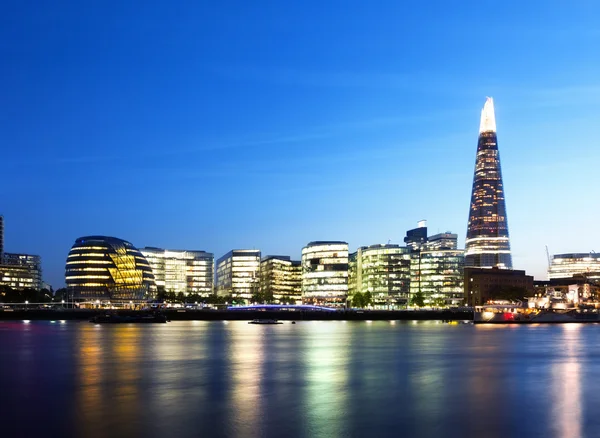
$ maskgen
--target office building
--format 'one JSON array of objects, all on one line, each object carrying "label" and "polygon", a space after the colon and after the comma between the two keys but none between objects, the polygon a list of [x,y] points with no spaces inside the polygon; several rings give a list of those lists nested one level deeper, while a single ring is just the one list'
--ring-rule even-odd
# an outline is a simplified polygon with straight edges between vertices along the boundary
[{"label": "office building", "polygon": [[469,267],[477,267],[490,268],[495,267],[512,269],[512,260],[510,247],[508,226],[499,152],[497,141],[495,116],[493,98],[488,98],[482,110],[478,143],[465,247],[465,265]]},{"label": "office building", "polygon": [[[30,288],[37,290],[42,290],[42,275],[41,260],[40,256],[27,254],[9,253],[4,252],[3,270],[4,274],[0,283],[17,289]],[[12,287],[8,283],[13,285]]]},{"label": "office building", "polygon": [[260,294],[264,301],[280,304],[297,304],[301,303],[302,296],[301,292],[302,278],[302,271],[301,262],[291,260],[289,256],[267,256],[261,260],[260,269]]},{"label": "office building", "polygon": [[553,256],[551,264],[548,270],[548,275],[549,279],[569,278],[578,275],[586,276],[587,278],[600,280],[600,254],[593,252],[589,253],[577,253],[557,254]]},{"label": "office building", "polygon": [[393,244],[381,245],[363,246],[349,256],[349,283],[348,287],[349,301],[358,292],[364,294],[368,292],[371,294],[372,304],[375,308],[401,308],[407,306],[410,292],[410,282],[411,248]]},{"label": "office building", "polygon": [[82,301],[121,302],[141,302],[150,299],[156,288],[151,268],[145,257],[129,242],[114,237],[98,236],[89,236],[76,239],[67,257],[65,276],[66,284],[70,295],[73,299]]},{"label": "office building", "polygon": [[408,230],[404,239],[405,245],[415,251],[420,249],[424,245],[427,240],[427,225],[426,220],[422,220],[418,222],[418,227],[414,229]]},{"label": "office building", "polygon": [[425,306],[434,307],[457,306],[463,304],[464,294],[464,250],[456,249],[441,249],[439,250],[424,250],[413,253],[411,261],[411,279],[410,288],[411,300],[415,301],[416,295],[421,297]]},{"label": "office building", "polygon": [[302,300],[304,304],[310,304],[337,307],[345,307],[348,294],[348,243],[339,241],[315,241],[308,244],[302,251]]},{"label": "office building", "polygon": [[2,215],[0,215],[0,264],[4,263],[3,262],[4,252],[4,219]]},{"label": "office building", "polygon": [[431,236],[427,237],[427,241],[423,244],[423,248],[427,250],[444,249],[457,249],[457,242],[458,236],[448,231],[449,232],[436,234]]},{"label": "office building", "polygon": [[214,254],[203,251],[181,250],[168,250],[151,247],[146,247],[139,250],[151,266],[156,285],[158,291],[181,293],[185,295],[196,294],[202,296],[210,296],[213,292]]},{"label": "office building", "polygon": [[250,303],[258,295],[260,282],[260,268],[261,254],[260,250],[245,250],[233,250],[218,259],[216,266],[216,290],[218,295],[227,297],[231,296],[232,300],[237,304],[244,303]]},{"label": "office building", "polygon": [[533,276],[526,275],[525,271],[521,270],[511,270],[495,268],[475,268],[465,267],[464,272],[464,295],[465,303],[469,306],[481,305],[486,303],[491,300],[513,300],[525,298],[534,295],[534,285]]}]

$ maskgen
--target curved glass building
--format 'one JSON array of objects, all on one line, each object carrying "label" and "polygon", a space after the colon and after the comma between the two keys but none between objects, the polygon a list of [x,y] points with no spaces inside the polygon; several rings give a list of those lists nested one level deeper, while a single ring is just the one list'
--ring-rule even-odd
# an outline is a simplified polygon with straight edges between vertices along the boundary
[{"label": "curved glass building", "polygon": [[139,250],[129,242],[114,237],[98,236],[88,236],[76,239],[67,257],[65,278],[67,286],[74,299],[78,300],[126,302],[146,300],[155,287],[154,277],[149,263]]},{"label": "curved glass building", "polygon": [[345,307],[348,293],[348,243],[339,241],[316,241],[308,244],[302,251],[302,298],[303,304],[309,304],[340,307]]},{"label": "curved glass building", "polygon": [[466,254],[464,266],[490,268],[495,267],[512,269],[512,262],[500,160],[497,141],[493,98],[488,98],[481,113],[480,132],[478,141],[477,152],[465,247]]}]

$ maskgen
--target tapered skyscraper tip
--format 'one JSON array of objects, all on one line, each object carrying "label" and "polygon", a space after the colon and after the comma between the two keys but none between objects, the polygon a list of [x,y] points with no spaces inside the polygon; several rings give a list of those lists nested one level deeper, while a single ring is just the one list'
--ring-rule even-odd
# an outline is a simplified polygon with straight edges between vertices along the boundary
[{"label": "tapered skyscraper tip", "polygon": [[481,116],[480,127],[480,133],[487,132],[496,132],[496,126],[494,109],[493,98],[488,97],[484,106],[482,110]]}]

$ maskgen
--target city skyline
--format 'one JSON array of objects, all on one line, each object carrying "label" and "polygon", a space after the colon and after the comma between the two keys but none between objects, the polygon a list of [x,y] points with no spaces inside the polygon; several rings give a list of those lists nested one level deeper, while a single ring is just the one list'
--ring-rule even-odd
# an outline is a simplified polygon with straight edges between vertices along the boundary
[{"label": "city skyline", "polygon": [[344,240],[351,249],[390,241],[401,244],[404,232],[426,217],[432,232],[453,231],[463,248],[479,113],[484,96],[494,96],[501,140],[504,187],[509,204],[513,266],[541,279],[546,277],[545,245],[555,254],[586,252],[600,247],[595,222],[600,209],[593,201],[594,176],[600,152],[591,126],[600,118],[600,62],[595,55],[600,38],[596,28],[600,5],[575,1],[567,6],[552,2],[505,3],[501,5],[461,4],[449,10],[442,3],[412,6],[409,10],[388,0],[371,9],[346,4],[342,16],[338,5],[307,2],[300,8],[272,8],[267,11],[247,5],[194,5],[178,8],[157,4],[121,9],[115,6],[43,5],[33,16],[25,5],[10,4],[0,35],[12,45],[2,50],[8,66],[1,86],[4,102],[0,111],[5,189],[0,211],[5,217],[5,251],[41,255],[45,279],[56,288],[63,284],[64,264],[73,238],[96,234],[124,238],[139,247],[202,249],[219,256],[234,248],[257,248],[264,254],[287,254],[298,261],[302,247],[313,240]]}]

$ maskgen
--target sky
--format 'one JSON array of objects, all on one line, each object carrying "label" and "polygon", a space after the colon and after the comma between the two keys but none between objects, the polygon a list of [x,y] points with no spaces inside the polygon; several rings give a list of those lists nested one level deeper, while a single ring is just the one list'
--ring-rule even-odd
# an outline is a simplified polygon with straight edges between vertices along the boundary
[{"label": "sky", "polygon": [[137,246],[206,250],[219,257],[233,248],[254,248],[299,259],[302,247],[313,240],[345,240],[351,248],[380,243],[402,243],[405,232],[427,218],[430,233],[454,231],[464,247],[481,107],[487,95],[494,98],[514,267],[542,279],[546,278],[546,244],[552,253],[600,251],[598,187],[600,104],[600,2],[589,0],[419,2],[377,1],[238,1],[202,2],[102,0],[56,2],[7,2],[0,17],[0,118],[1,166],[0,214],[5,218],[5,251],[41,254],[45,280],[56,288],[64,284],[64,259],[77,236],[108,235],[128,240]]}]

